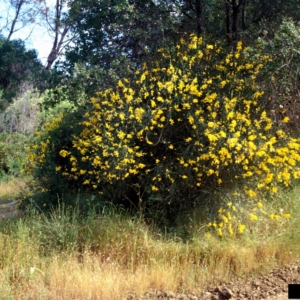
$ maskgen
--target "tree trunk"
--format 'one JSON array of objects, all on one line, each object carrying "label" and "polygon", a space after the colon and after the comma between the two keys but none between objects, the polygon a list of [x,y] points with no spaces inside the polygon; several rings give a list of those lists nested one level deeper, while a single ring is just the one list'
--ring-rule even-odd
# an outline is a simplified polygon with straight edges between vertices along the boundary
[{"label": "tree trunk", "polygon": [[247,28],[246,23],[246,4],[247,0],[244,0],[242,7],[242,29],[244,32]]},{"label": "tree trunk", "polygon": [[[236,41],[240,38],[239,31],[239,16],[241,8],[242,7],[243,8],[242,13],[242,25],[244,30],[245,24],[245,14],[246,0],[232,0],[230,3],[229,0],[225,0],[226,18],[226,32],[228,44],[232,44],[231,43]],[[230,22],[231,24],[231,31],[230,28]]]},{"label": "tree trunk", "polygon": [[239,36],[238,27],[238,18],[240,10],[240,6],[237,4],[236,0],[232,0],[232,40],[234,41],[238,40]]},{"label": "tree trunk", "polygon": [[201,0],[196,0],[195,6],[196,16],[196,28],[198,38],[200,35],[201,37],[202,31],[202,5]]},{"label": "tree trunk", "polygon": [[228,44],[231,44],[231,38],[230,21],[230,5],[228,1],[230,0],[225,0],[225,5],[226,21],[226,35]]},{"label": "tree trunk", "polygon": [[56,8],[54,24],[54,28],[51,29],[53,30],[55,36],[51,52],[50,53],[47,60],[47,64],[45,68],[45,71],[49,71],[51,68],[54,62],[57,58],[60,52],[66,36],[68,32],[70,26],[66,25],[65,26],[62,33],[60,33],[61,21],[61,15],[63,7],[63,2],[60,0],[56,0]]},{"label": "tree trunk", "polygon": [[45,68],[45,71],[49,71],[51,68],[54,62],[57,58],[59,54],[63,43],[66,35],[69,29],[69,28],[67,25],[64,29],[63,33],[61,35],[59,43],[58,42],[58,38],[59,32],[57,32],[55,38],[52,49],[49,55],[47,60],[47,64]]}]

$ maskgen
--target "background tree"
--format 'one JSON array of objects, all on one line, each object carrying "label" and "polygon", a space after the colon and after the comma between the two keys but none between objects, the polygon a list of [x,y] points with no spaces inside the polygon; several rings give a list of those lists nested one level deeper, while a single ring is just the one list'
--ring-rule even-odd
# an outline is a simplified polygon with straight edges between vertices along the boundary
[{"label": "background tree", "polygon": [[113,61],[121,60],[125,57],[130,61],[135,64],[139,62],[149,53],[153,54],[154,50],[166,43],[167,40],[174,36],[178,28],[178,22],[177,17],[172,17],[172,13],[176,14],[176,9],[167,1],[128,1],[124,0],[110,1],[108,0],[99,2],[95,0],[88,1],[80,0],[76,0],[71,3],[70,12],[70,18],[75,22],[71,29],[77,36],[74,42],[74,46],[69,48],[67,55],[70,59],[72,63],[83,61],[90,65],[99,64],[106,68],[110,68]]},{"label": "background tree", "polygon": [[69,1],[65,0],[56,0],[55,4],[51,9],[47,6],[47,2],[48,1],[44,0],[44,4],[45,8],[43,14],[45,22],[45,26],[46,26],[50,36],[52,36],[53,40],[52,48],[48,56],[47,61],[45,68],[46,72],[50,70],[54,62],[58,57],[63,50],[66,45],[72,41],[72,37],[68,36],[69,30],[72,23],[71,19],[68,16],[67,9],[67,5]]},{"label": "background tree", "polygon": [[23,41],[19,40],[14,40],[10,41],[4,38],[5,37],[0,37],[0,87],[3,91],[2,102],[1,104],[2,108],[6,106],[7,103],[10,103],[20,90],[22,84],[29,81],[31,85],[38,81],[38,79],[42,66],[40,62],[37,57],[37,54],[35,50],[26,50],[25,46]]},{"label": "background tree", "polygon": [[[49,86],[55,90],[48,102],[53,104],[58,102],[60,97],[65,97],[67,93],[71,99],[81,98],[82,92],[91,95],[99,89],[109,87],[123,77],[132,77],[133,71],[141,66],[144,61],[155,58],[157,49],[171,43],[180,36],[177,32],[179,25],[179,21],[177,17],[177,8],[169,1],[132,1],[120,0],[116,1],[76,0],[68,3],[70,10],[63,23],[70,25],[70,35],[74,36],[72,43],[67,46],[65,54],[65,59],[58,62],[52,70]],[[63,95],[60,93],[64,90]]]},{"label": "background tree", "polygon": [[[119,76],[126,70],[130,70],[138,64],[153,56],[160,47],[173,45],[182,37],[195,32],[198,36],[204,34],[214,39],[233,41],[240,39],[242,31],[245,37],[250,36],[252,40],[268,27],[269,32],[276,28],[275,23],[279,26],[282,20],[282,16],[294,15],[291,4],[280,0],[273,2],[268,0],[247,2],[246,0],[177,0],[155,1],[148,0],[142,1],[113,0],[98,1],[74,0],[69,2],[70,9],[69,13],[70,31],[77,36],[68,48],[66,54],[66,62],[63,66],[69,70],[73,70],[76,63],[82,63],[89,67],[97,65],[107,72],[113,68]],[[294,8],[299,6],[298,1],[294,1]],[[106,79],[111,77],[106,74]],[[273,24],[271,28],[267,26]]]},{"label": "background tree", "polygon": [[31,26],[30,35],[34,27],[35,26],[31,27],[37,21],[42,8],[42,4],[43,0],[6,0],[4,4],[6,5],[6,16],[2,27],[0,31],[4,36],[7,36],[7,40],[11,40],[13,34],[17,32],[23,28],[27,26]]},{"label": "background tree", "polygon": [[[48,58],[46,69],[50,78],[48,86],[53,92],[47,102],[52,105],[66,98],[72,99],[77,103],[92,95],[97,91],[110,87],[125,77],[133,79],[134,71],[141,68],[143,63],[157,58],[157,50],[161,48],[172,48],[180,39],[193,33],[204,36],[212,41],[224,44],[241,39],[250,47],[259,36],[266,40],[271,38],[281,23],[284,16],[295,16],[291,3],[279,0],[273,2],[266,0],[260,1],[232,0],[159,0],[155,1],[149,0],[140,1],[136,0],[105,0],[101,1],[93,0],[57,0],[55,10],[49,11],[45,15],[50,30],[53,34],[53,46]],[[64,58],[54,64],[62,50],[65,45]],[[293,4],[296,8],[300,5],[297,0],[293,0]]]}]

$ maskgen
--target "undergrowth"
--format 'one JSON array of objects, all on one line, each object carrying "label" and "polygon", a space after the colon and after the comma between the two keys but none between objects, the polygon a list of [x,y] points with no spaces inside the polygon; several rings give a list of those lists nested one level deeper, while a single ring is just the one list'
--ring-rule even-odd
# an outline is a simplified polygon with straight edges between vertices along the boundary
[{"label": "undergrowth", "polygon": [[[299,194],[299,186],[289,191],[280,190],[273,200],[264,199],[265,209],[289,210],[291,217],[283,225],[281,220],[265,219],[258,219],[254,226],[251,220],[245,220],[247,227],[252,229],[234,238],[229,235],[221,238],[215,235],[207,236],[207,224],[203,218],[203,212],[195,210],[192,215],[185,215],[172,230],[163,231],[153,223],[148,223],[138,216],[134,217],[123,209],[111,205],[91,206],[89,212],[83,215],[78,206],[69,207],[63,204],[45,213],[31,209],[26,216],[18,219],[0,221],[0,274],[2,279],[0,287],[7,299],[21,299],[30,295],[30,299],[41,299],[54,298],[60,295],[60,299],[124,299],[127,294],[134,292],[139,295],[152,289],[199,293],[207,286],[264,273],[275,267],[290,263],[299,258],[300,233],[294,228],[299,228],[300,220],[297,213],[300,207]],[[79,204],[83,200],[79,194],[77,200]],[[224,206],[229,204],[224,200]]]}]

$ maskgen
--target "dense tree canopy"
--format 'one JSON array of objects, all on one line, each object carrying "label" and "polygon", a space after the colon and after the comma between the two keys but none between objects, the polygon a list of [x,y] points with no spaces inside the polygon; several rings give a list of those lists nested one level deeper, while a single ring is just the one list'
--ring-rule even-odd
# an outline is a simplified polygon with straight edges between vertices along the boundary
[{"label": "dense tree canopy", "polygon": [[69,75],[73,74],[76,64],[88,68],[93,74],[96,66],[97,72],[92,77],[91,85],[95,81],[95,77],[100,77],[102,81],[96,84],[106,87],[114,83],[119,79],[133,72],[131,71],[149,59],[153,60],[157,55],[157,48],[174,46],[181,38],[193,33],[206,36],[214,41],[227,42],[230,46],[234,46],[236,40],[241,39],[250,44],[258,37],[272,36],[284,18],[291,17],[295,19],[299,18],[295,12],[295,8],[299,7],[299,1],[273,1],[265,0],[261,1],[231,0],[172,0],[160,1],[146,0],[142,1],[134,0],[107,0],[103,1],[91,0],[74,0],[68,2],[69,10],[67,19],[70,25],[70,31],[73,35],[74,39],[65,52],[65,59],[60,64],[60,68]]},{"label": "dense tree canopy", "polygon": [[10,102],[15,95],[17,94],[21,87],[21,85],[27,82],[31,85],[37,80],[37,75],[41,70],[42,66],[40,62],[37,58],[37,54],[35,50],[26,50],[25,46],[23,41],[19,40],[14,40],[10,41],[0,36],[0,87],[3,91],[3,96],[4,102]]}]

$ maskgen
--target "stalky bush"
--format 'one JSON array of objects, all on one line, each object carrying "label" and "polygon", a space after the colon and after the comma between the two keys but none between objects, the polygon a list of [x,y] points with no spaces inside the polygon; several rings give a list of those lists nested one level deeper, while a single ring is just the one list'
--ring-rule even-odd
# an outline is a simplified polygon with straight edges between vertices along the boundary
[{"label": "stalky bush", "polygon": [[[292,180],[300,176],[299,161],[300,140],[289,137],[279,126],[289,120],[284,118],[274,126],[273,122],[259,102],[264,93],[255,82],[260,70],[270,58],[260,55],[250,56],[240,41],[231,53],[217,45],[204,43],[201,38],[193,37],[187,42],[183,40],[172,50],[161,49],[161,59],[149,65],[145,64],[135,74],[135,79],[124,79],[118,83],[117,87],[100,92],[92,99],[92,109],[86,111],[83,117],[69,125],[63,121],[64,126],[52,128],[51,121],[40,133],[36,143],[31,147],[30,162],[25,169],[29,172],[40,172],[45,166],[62,178],[65,186],[75,186],[101,194],[110,201],[125,200],[141,207],[145,204],[161,210],[165,207],[178,209],[187,203],[201,201],[203,194],[223,187],[230,188],[238,183],[250,197],[255,197],[258,191],[276,192],[279,184],[289,186]],[[57,138],[51,139],[53,130],[57,130],[69,131],[67,135],[70,142],[64,144]],[[54,147],[56,160],[49,164],[47,157],[52,156]]]}]

